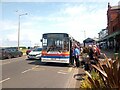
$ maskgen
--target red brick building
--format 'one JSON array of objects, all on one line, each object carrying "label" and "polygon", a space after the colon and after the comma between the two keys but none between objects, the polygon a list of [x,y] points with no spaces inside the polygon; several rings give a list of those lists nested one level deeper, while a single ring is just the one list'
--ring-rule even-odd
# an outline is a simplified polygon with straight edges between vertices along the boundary
[{"label": "red brick building", "polygon": [[116,6],[110,6],[109,2],[108,4],[107,17],[107,22],[108,36],[107,41],[109,45],[108,47],[111,49],[114,49],[116,51],[117,49],[117,52],[120,48],[120,5],[119,4]]},{"label": "red brick building", "polygon": [[109,2],[108,4],[108,8],[107,15],[107,19],[108,23],[107,21],[108,35],[109,35],[117,31],[120,31],[120,5],[116,6],[110,6]]},{"label": "red brick building", "polygon": [[120,51],[120,4],[119,6],[120,2],[119,1],[119,4],[115,6],[111,6],[109,2],[108,4],[107,17],[107,28],[106,28],[108,31],[108,35],[101,39],[100,40],[99,42],[101,43],[102,41],[104,43],[106,48],[109,49],[114,50],[116,52]]}]

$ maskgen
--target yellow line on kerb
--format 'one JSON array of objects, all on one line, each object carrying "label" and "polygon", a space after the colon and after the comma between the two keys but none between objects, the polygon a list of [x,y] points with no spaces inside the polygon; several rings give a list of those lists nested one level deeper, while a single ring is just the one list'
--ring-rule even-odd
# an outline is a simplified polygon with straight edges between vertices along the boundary
[{"label": "yellow line on kerb", "polygon": [[71,72],[73,68],[71,66],[68,70],[68,72]]}]

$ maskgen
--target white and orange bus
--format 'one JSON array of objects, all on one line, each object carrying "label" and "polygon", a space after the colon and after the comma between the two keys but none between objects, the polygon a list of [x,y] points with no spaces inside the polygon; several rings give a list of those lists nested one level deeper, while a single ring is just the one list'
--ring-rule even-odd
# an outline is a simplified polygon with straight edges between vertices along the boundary
[{"label": "white and orange bus", "polygon": [[61,63],[65,63],[70,64],[71,62],[71,60],[70,60],[72,56],[70,55],[72,55],[71,52],[72,42],[73,44],[74,40],[69,34],[65,33],[44,33],[42,36],[42,41],[41,39],[42,43],[42,51],[41,62],[52,62]]}]

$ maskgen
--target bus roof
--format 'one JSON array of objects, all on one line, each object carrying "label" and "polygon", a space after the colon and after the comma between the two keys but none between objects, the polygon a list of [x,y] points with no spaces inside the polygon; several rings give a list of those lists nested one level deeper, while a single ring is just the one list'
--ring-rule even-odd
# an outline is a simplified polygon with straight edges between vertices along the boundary
[{"label": "bus roof", "polygon": [[70,35],[68,33],[43,33],[46,34],[67,34]]},{"label": "bus roof", "polygon": [[75,40],[70,34],[66,33],[44,33],[43,36],[49,34],[64,34],[71,38],[73,40]]}]

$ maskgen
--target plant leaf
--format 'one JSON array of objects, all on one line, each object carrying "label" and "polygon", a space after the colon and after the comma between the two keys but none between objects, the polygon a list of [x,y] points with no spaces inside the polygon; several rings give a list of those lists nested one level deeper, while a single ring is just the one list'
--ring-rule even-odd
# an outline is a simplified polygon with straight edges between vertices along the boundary
[{"label": "plant leaf", "polygon": [[118,74],[119,72],[118,73],[119,68],[117,68],[118,64],[118,62],[116,61],[114,62],[113,63],[113,73],[115,84],[118,85],[118,79],[119,81],[118,77],[119,78]]},{"label": "plant leaf", "polygon": [[92,87],[96,87],[92,78],[88,77],[88,79],[90,82]]},{"label": "plant leaf", "polygon": [[87,71],[85,71],[86,74],[91,78],[92,78],[91,74]]},{"label": "plant leaf", "polygon": [[96,66],[94,65],[92,65],[93,67],[105,77],[107,77],[107,74]]},{"label": "plant leaf", "polygon": [[98,80],[94,80],[95,81],[95,85],[98,87],[96,88],[100,88],[100,84]]}]

